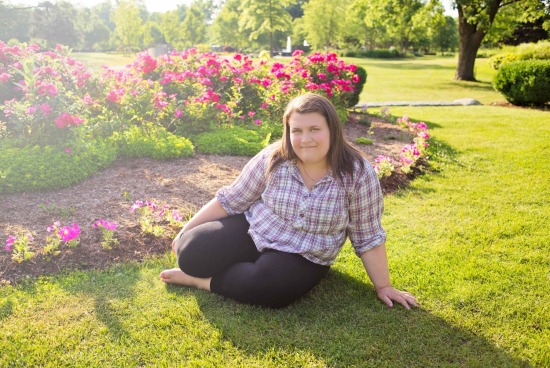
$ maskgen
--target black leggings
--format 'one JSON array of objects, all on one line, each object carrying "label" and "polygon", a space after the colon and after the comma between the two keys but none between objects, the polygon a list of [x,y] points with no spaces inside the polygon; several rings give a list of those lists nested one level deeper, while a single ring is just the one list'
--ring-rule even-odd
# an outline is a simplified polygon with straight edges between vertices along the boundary
[{"label": "black leggings", "polygon": [[177,252],[178,264],[181,270],[191,276],[202,278],[212,277],[210,288],[212,292],[240,302],[277,308],[287,306],[312,289],[327,273],[330,267],[314,263],[297,254],[271,250],[259,252],[248,232],[249,224],[244,215],[235,215],[219,220],[203,224],[185,232],[177,242]]}]

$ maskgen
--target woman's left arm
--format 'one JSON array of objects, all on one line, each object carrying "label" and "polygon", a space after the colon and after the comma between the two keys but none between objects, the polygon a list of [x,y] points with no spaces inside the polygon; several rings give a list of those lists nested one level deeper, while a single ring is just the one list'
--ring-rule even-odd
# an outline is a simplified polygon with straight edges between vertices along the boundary
[{"label": "woman's left arm", "polygon": [[393,307],[393,301],[400,303],[408,310],[412,306],[418,307],[418,305],[415,297],[409,293],[398,290],[391,286],[388,263],[386,252],[385,244],[381,244],[361,254],[360,257],[367,273],[373,283],[379,299],[383,301],[389,307]]}]

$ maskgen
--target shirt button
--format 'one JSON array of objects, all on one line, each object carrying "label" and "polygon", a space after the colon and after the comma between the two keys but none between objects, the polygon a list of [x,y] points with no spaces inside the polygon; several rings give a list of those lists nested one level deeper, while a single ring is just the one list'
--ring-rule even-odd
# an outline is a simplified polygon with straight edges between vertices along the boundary
[{"label": "shirt button", "polygon": [[305,216],[304,213],[300,213],[299,217],[300,216],[302,218]]}]

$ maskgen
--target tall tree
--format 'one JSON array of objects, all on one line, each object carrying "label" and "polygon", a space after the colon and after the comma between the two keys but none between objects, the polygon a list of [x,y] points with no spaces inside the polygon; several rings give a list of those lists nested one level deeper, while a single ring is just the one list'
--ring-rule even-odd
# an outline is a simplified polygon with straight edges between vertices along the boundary
[{"label": "tall tree", "polygon": [[418,24],[418,16],[414,16],[425,8],[422,0],[354,0],[354,6],[356,11],[363,15],[366,26],[371,38],[376,36],[376,43],[383,43],[387,46],[397,46],[404,52],[417,41],[425,38],[419,31],[425,31],[425,27]]},{"label": "tall tree", "polygon": [[174,49],[178,50],[182,50],[185,46],[185,42],[180,24],[182,20],[179,15],[180,14],[178,10],[174,10],[166,12],[162,16],[162,20],[159,24],[164,38]]},{"label": "tall tree", "polygon": [[379,21],[374,22],[374,18],[367,17],[376,5],[372,1],[366,0],[355,0],[346,8],[346,19],[347,19],[345,31],[346,42],[351,44],[369,49],[374,49],[383,43],[385,31],[384,25]]},{"label": "tall tree", "polygon": [[112,18],[115,25],[113,36],[125,52],[132,50],[134,51],[140,49],[142,45],[143,33],[143,20],[141,17],[144,6],[141,1],[129,0],[120,0],[112,15]]},{"label": "tall tree", "polygon": [[157,22],[150,20],[144,24],[143,42],[146,47],[150,47],[161,44],[165,43],[165,41],[160,27]]},{"label": "tall tree", "polygon": [[438,50],[442,52],[449,50],[454,51],[458,46],[458,31],[457,24],[455,18],[449,16],[445,16],[445,24],[440,28],[436,29],[432,39],[433,45],[437,51]]},{"label": "tall tree", "polygon": [[425,3],[423,7],[413,15],[412,22],[414,25],[411,40],[414,44],[416,48],[426,48],[430,49],[434,44],[435,35],[445,26],[446,22],[444,14],[444,8],[439,0],[430,0]]},{"label": "tall tree", "polygon": [[274,48],[274,32],[278,31],[290,33],[291,27],[291,17],[286,8],[289,4],[291,0],[243,0],[240,7],[241,15],[239,19],[239,27],[240,31],[251,30],[249,40],[253,41],[258,39],[264,35],[269,35],[270,52],[273,54]]},{"label": "tall tree", "polygon": [[0,1],[0,24],[3,24],[0,28],[0,39],[6,42],[12,39],[16,39],[21,42],[26,42],[29,40],[29,36],[28,32],[30,27],[30,20],[32,12],[32,7],[18,7],[7,4],[3,1]]},{"label": "tall tree", "polygon": [[54,3],[49,1],[39,2],[39,4],[33,11],[32,20],[30,25],[29,34],[32,38],[44,40],[47,47],[53,47],[57,44],[61,44],[73,47],[78,44],[79,38],[73,21],[76,17],[77,12],[73,5],[65,1]]},{"label": "tall tree", "polygon": [[184,19],[181,25],[182,31],[182,35],[185,41],[186,46],[192,46],[206,41],[206,29],[211,16],[211,10],[213,6],[212,1],[194,0],[186,10]]},{"label": "tall tree", "polygon": [[[550,12],[550,2],[545,0],[455,0],[453,5],[458,11],[459,43],[459,57],[454,79],[460,80],[475,81],[474,70],[476,54],[484,38],[487,34],[497,15],[503,7],[515,5],[518,9],[515,13],[516,18],[522,21],[530,21],[535,20],[544,14],[548,15]],[[550,22],[546,22],[545,29],[549,29]]]},{"label": "tall tree", "polygon": [[213,42],[219,44],[226,46],[230,46],[239,51],[246,43],[250,33],[250,31],[240,32],[234,32],[239,29],[239,20],[240,12],[239,8],[241,0],[227,0],[215,19],[212,26],[212,34]]},{"label": "tall tree", "polygon": [[303,6],[304,11],[303,22],[303,26],[307,36],[307,41],[314,49],[331,48],[336,47],[339,40],[343,39],[343,30],[345,26],[345,10],[350,0],[311,0]]}]

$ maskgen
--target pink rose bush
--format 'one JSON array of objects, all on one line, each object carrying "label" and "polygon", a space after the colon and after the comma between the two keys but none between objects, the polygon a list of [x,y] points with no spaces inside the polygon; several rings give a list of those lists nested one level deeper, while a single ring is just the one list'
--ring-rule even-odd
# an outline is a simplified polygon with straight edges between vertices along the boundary
[{"label": "pink rose bush", "polygon": [[72,129],[84,123],[85,107],[81,100],[85,94],[93,93],[97,88],[93,75],[82,63],[70,58],[68,48],[60,46],[54,51],[39,52],[39,47],[35,45],[26,46],[20,45],[8,46],[0,40],[0,109],[0,120],[6,123],[5,136],[22,142],[26,144],[39,145],[57,144],[74,138],[76,134]]},{"label": "pink rose bush", "polygon": [[292,97],[308,91],[325,95],[334,103],[343,119],[347,119],[347,108],[359,77],[355,72],[356,66],[347,64],[332,53],[315,53],[306,57],[301,51],[296,51],[288,63],[272,62],[268,59],[254,60],[245,55],[221,56],[215,53],[200,53],[192,49],[154,58],[146,53],[138,53],[134,62],[119,70],[104,67],[102,71],[90,71],[81,63],[70,57],[67,47],[58,46],[54,51],[40,51],[39,46],[8,46],[0,40],[0,117],[6,127],[4,136],[16,139],[22,143],[42,146],[61,144],[77,139],[107,139],[115,132],[122,132],[134,125],[155,124],[175,134],[186,136],[211,131],[224,126],[241,125],[268,133],[279,125],[283,108]]},{"label": "pink rose bush", "polygon": [[358,78],[354,73],[356,66],[346,64],[334,54],[316,54],[304,57],[301,52],[296,52],[289,64],[270,63],[266,58],[256,62],[244,55],[222,56],[215,53],[200,53],[192,49],[161,56],[155,60],[145,52],[137,54],[135,62],[120,70],[106,69],[101,77],[106,93],[103,99],[102,116],[114,121],[116,115],[123,128],[128,122],[143,123],[152,121],[177,134],[189,135],[210,131],[225,125],[245,125],[252,129],[272,129],[279,121],[284,107],[291,98],[306,91],[313,91],[329,97],[335,104],[343,116],[347,115],[346,104]]}]

